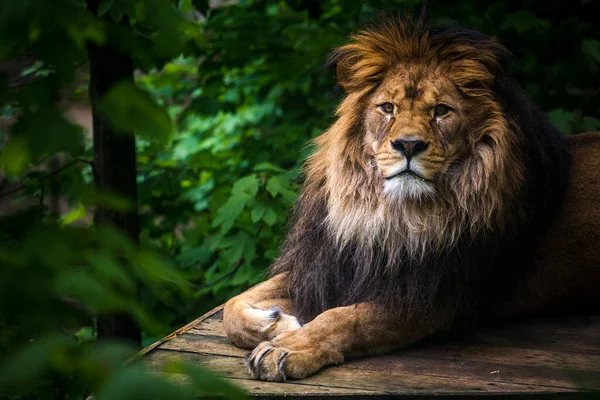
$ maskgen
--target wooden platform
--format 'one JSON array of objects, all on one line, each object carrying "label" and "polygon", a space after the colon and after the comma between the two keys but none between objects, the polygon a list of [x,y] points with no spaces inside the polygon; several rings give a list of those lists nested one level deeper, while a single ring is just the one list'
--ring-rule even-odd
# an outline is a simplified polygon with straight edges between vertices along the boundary
[{"label": "wooden platform", "polygon": [[[178,359],[202,363],[246,390],[255,397],[325,397],[338,396],[342,398],[436,397],[464,395],[485,395],[488,399],[497,395],[528,398],[574,398],[587,397],[600,399],[600,317],[545,320],[481,329],[460,339],[454,339],[435,344],[431,343],[389,355],[350,360],[340,366],[330,367],[305,380],[277,383],[262,382],[250,379],[243,358],[249,352],[231,345],[222,328],[222,308],[217,308],[141,352],[153,371],[161,372],[166,363]],[[170,375],[177,381],[184,383],[180,376]]]}]

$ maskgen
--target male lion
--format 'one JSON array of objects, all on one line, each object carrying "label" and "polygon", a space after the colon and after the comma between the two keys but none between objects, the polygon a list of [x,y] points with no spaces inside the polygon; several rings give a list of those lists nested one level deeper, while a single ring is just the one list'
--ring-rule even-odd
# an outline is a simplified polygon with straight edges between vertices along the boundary
[{"label": "male lion", "polygon": [[330,364],[341,363],[346,356],[381,352],[402,347],[452,326],[454,322],[494,316],[533,315],[598,309],[600,277],[600,134],[582,134],[565,139],[527,98],[505,69],[508,51],[495,40],[476,32],[459,29],[434,29],[412,19],[390,18],[369,29],[353,35],[350,43],[334,51],[338,79],[347,94],[337,111],[338,120],[316,140],[317,152],[307,161],[305,185],[294,209],[291,227],[279,258],[272,267],[272,278],[227,302],[224,312],[225,331],[235,345],[253,350],[246,361],[252,377],[273,381],[303,378]]}]

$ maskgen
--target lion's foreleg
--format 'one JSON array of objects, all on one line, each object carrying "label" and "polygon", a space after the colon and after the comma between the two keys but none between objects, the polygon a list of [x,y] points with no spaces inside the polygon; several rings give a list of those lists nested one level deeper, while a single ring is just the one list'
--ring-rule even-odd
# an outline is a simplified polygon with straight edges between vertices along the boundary
[{"label": "lion's foreleg", "polygon": [[391,320],[390,313],[378,305],[371,303],[361,303],[355,305],[331,309],[324,312],[298,330],[282,333],[270,341],[263,342],[252,352],[247,361],[250,374],[257,379],[272,381],[283,381],[287,379],[300,379],[316,372],[327,365],[342,363],[345,356],[378,353],[405,346],[418,341],[429,335],[434,327],[396,318]]},{"label": "lion's foreleg", "polygon": [[238,347],[253,349],[261,342],[272,339],[284,332],[300,329],[300,324],[294,316],[290,315],[290,301],[287,291],[284,274],[280,274],[252,288],[228,301],[224,308],[223,322],[225,331],[230,340]]}]

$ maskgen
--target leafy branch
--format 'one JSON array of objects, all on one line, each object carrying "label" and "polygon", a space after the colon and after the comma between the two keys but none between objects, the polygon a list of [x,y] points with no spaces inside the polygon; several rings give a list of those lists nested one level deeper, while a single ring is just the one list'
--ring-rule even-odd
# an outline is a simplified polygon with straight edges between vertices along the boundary
[{"label": "leafy branch", "polygon": [[245,260],[244,258],[240,258],[234,265],[231,271],[224,275],[208,283],[204,284],[197,284],[190,282],[186,282],[189,286],[196,290],[202,290],[210,288],[234,276],[235,274],[241,267],[244,264]]}]

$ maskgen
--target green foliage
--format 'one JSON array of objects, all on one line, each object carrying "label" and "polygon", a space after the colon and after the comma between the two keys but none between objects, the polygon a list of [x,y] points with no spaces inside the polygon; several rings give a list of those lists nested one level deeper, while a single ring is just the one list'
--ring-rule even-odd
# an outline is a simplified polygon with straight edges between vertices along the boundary
[{"label": "green foliage", "polygon": [[[8,195],[27,208],[0,217],[0,351],[3,361],[0,394],[35,398],[73,398],[94,391],[98,398],[190,398],[197,391],[239,396],[237,389],[213,381],[213,377],[197,366],[174,364],[166,373],[185,374],[193,385],[183,387],[155,378],[141,365],[124,365],[135,349],[119,344],[96,344],[95,321],[99,313],[125,311],[141,323],[146,344],[262,279],[264,271],[277,255],[289,210],[297,194],[301,165],[312,149],[306,144],[329,125],[341,92],[335,88],[333,72],[322,69],[328,52],[361,24],[370,21],[378,10],[419,9],[419,0],[323,0],[246,0],[213,10],[205,0],[102,0],[96,16],[87,11],[83,0],[3,1],[0,7],[0,62],[31,56],[36,61],[24,64],[16,78],[0,75],[0,119],[15,121],[0,151],[0,169],[7,178],[0,182],[0,200]],[[514,53],[513,73],[535,102],[541,105],[550,119],[564,134],[600,129],[600,37],[586,4],[505,1],[429,2],[432,20],[465,26],[494,35]],[[102,112],[117,129],[137,134],[140,249],[121,233],[107,226],[89,226],[89,216],[98,204],[116,210],[132,210],[136,205],[112,193],[100,192],[93,186],[92,144],[81,128],[64,117],[59,99],[85,97],[87,44],[114,42],[131,52],[136,70],[136,86],[124,82],[112,88],[102,101]],[[48,210],[48,196],[64,195],[72,210],[57,216]],[[58,152],[64,163],[57,171],[52,164]]]},{"label": "green foliage", "polygon": [[139,90],[134,84],[127,82],[122,82],[110,88],[110,90],[104,97],[100,108],[114,126],[125,131],[135,131],[142,137],[157,141],[159,145],[167,141],[171,135],[172,127],[171,119],[164,109],[155,104],[146,92]]}]

